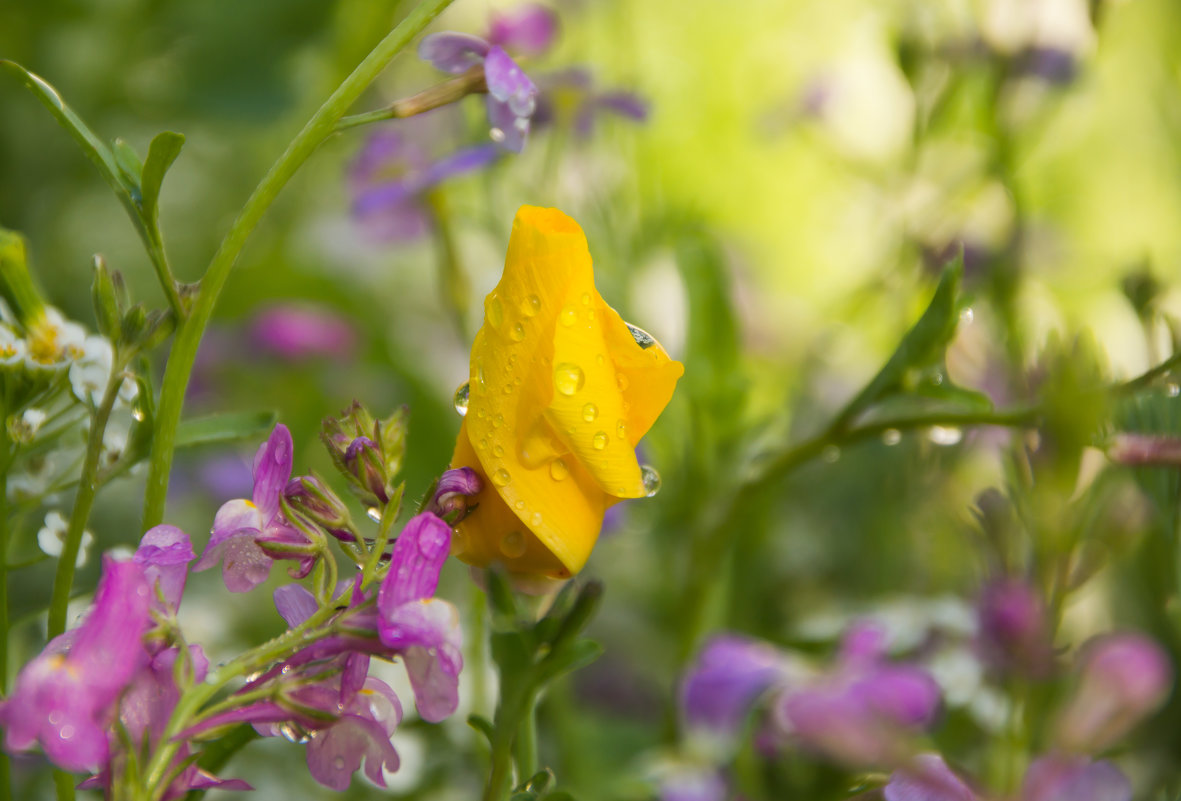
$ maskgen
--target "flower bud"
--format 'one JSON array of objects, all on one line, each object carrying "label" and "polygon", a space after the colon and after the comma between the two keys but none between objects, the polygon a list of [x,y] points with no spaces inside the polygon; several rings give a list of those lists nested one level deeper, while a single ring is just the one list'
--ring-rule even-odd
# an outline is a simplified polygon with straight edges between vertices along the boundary
[{"label": "flower bud", "polygon": [[483,489],[483,483],[474,470],[468,467],[446,470],[440,477],[435,487],[432,498],[426,510],[448,520],[453,526],[465,517],[470,506],[474,506],[474,498]]},{"label": "flower bud", "polygon": [[25,238],[16,232],[0,229],[0,294],[10,307],[20,324],[27,329],[31,328],[43,318],[45,306],[43,299],[34,284],[28,268]]},{"label": "flower bud", "polygon": [[92,300],[96,319],[100,333],[113,341],[117,338],[121,329],[121,316],[114,281],[104,259],[97,254],[94,258],[94,279],[92,285]]},{"label": "flower bud", "polygon": [[977,601],[977,613],[979,628],[978,647],[981,657],[990,665],[1003,671],[1011,671],[1031,677],[1044,676],[1052,664],[1052,648],[1044,604],[1034,588],[1018,579],[1002,579],[985,585]]},{"label": "flower bud", "polygon": [[355,439],[348,446],[343,459],[347,474],[353,480],[355,488],[361,493],[363,499],[371,499],[383,505],[389,502],[389,496],[386,490],[386,474],[384,461],[376,443],[367,437],[362,436]]},{"label": "flower bud", "polygon": [[1078,687],[1059,717],[1058,742],[1063,748],[1080,751],[1098,751],[1109,747],[1161,704],[1168,695],[1172,681],[1172,668],[1163,649],[1147,637],[1130,632],[1099,637],[1084,647],[1080,660],[1080,675]]},{"label": "flower bud", "polygon": [[317,476],[302,476],[291,479],[284,489],[283,499],[289,511],[301,516],[343,542],[353,543],[357,541],[357,536],[353,528],[349,512],[343,501]]}]

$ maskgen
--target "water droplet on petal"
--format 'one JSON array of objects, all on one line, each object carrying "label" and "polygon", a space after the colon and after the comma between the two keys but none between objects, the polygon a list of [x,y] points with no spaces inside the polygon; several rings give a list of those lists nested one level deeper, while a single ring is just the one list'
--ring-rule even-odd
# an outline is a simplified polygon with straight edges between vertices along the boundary
[{"label": "water droplet on petal", "polygon": [[560,393],[567,396],[571,396],[577,392],[584,386],[585,376],[581,368],[577,365],[569,363],[562,363],[556,366],[554,373],[554,385]]},{"label": "water droplet on petal", "polygon": [[643,349],[651,348],[657,344],[656,339],[642,329],[629,323],[625,323],[636,344]]},{"label": "water droplet on petal", "polygon": [[507,486],[510,483],[511,479],[510,475],[507,470],[500,468],[493,473],[492,477],[492,481],[496,486],[501,487]]},{"label": "water droplet on petal", "polygon": [[563,308],[559,316],[559,319],[562,324],[568,327],[573,326],[577,319],[577,314],[574,308],[568,306]]},{"label": "water droplet on petal", "polygon": [[68,724],[61,727],[59,735],[62,740],[69,740],[73,738],[76,732],[76,730],[74,726]]},{"label": "water droplet on petal", "polygon": [[376,507],[369,507],[365,510],[367,515],[374,523],[380,523],[382,519],[382,513],[380,509]]},{"label": "water droplet on petal", "polygon": [[540,298],[535,293],[526,298],[522,305],[522,312],[528,317],[533,317],[540,311],[541,303]]},{"label": "water droplet on petal", "polygon": [[645,497],[652,497],[658,493],[661,487],[661,478],[658,472],[654,467],[645,464],[640,466],[642,483],[645,491]]},{"label": "water droplet on petal", "polygon": [[563,460],[560,458],[554,460],[550,465],[550,474],[552,479],[556,481],[560,481],[566,478],[569,474],[569,469]]},{"label": "water droplet on petal", "polygon": [[532,516],[530,520],[530,525],[534,528],[539,527],[542,523],[543,518],[540,512],[535,512]]},{"label": "water droplet on petal", "polygon": [[497,414],[492,420],[492,425],[494,429],[499,428],[503,425],[504,421],[503,415]]},{"label": "water droplet on petal", "polygon": [[520,323],[516,323],[510,330],[510,338],[514,341],[519,342],[524,340],[525,336],[525,331],[523,325]]},{"label": "water droplet on petal", "polygon": [[524,510],[525,504],[523,500],[517,500],[514,504],[514,508],[520,511]]},{"label": "water droplet on petal", "polygon": [[596,418],[598,414],[598,410],[594,403],[586,403],[583,408],[582,415],[585,422],[593,422]]},{"label": "water droplet on petal", "polygon": [[505,135],[504,131],[496,127],[490,128],[489,135],[491,140],[497,143],[501,143],[505,141]]},{"label": "water droplet on petal", "polygon": [[504,449],[502,445],[496,444],[493,448],[492,452],[495,457],[499,458],[503,457],[504,453]]},{"label": "water droplet on petal", "polygon": [[339,756],[334,758],[333,763],[334,769],[339,771],[344,769],[345,765],[345,761],[343,757]]},{"label": "water droplet on petal", "polygon": [[524,535],[518,531],[512,531],[503,536],[498,545],[499,549],[506,557],[515,558],[522,556],[526,549],[526,543]]},{"label": "water droplet on petal", "polygon": [[620,391],[626,391],[629,386],[629,381],[626,376],[622,373],[618,373],[616,381],[617,382],[617,386]]},{"label": "water droplet on petal", "polygon": [[963,433],[959,428],[939,426],[932,426],[928,432],[928,439],[933,443],[937,445],[948,446],[958,444],[962,439]]},{"label": "water droplet on petal", "polygon": [[616,429],[617,437],[622,440],[626,438],[626,422],[620,418],[617,423]]},{"label": "water droplet on petal", "polygon": [[143,422],[146,416],[144,412],[141,407],[136,406],[132,411],[132,418],[138,422]]},{"label": "water droplet on petal", "polygon": [[901,440],[902,434],[898,429],[890,428],[882,432],[882,440],[885,445],[890,446],[897,445]]},{"label": "water droplet on petal", "polygon": [[581,301],[582,305],[586,306],[590,306],[591,302],[591,295],[584,292],[581,296]]},{"label": "water droplet on petal", "polygon": [[453,400],[455,411],[462,417],[466,415],[469,407],[470,393],[470,383],[466,382],[456,390]]},{"label": "water droplet on petal", "polygon": [[592,443],[593,447],[597,450],[604,450],[608,444],[609,438],[605,431],[599,431],[593,436]]},{"label": "water droplet on petal", "polygon": [[503,305],[498,295],[494,294],[488,298],[486,312],[488,321],[493,328],[499,329],[503,322]]}]

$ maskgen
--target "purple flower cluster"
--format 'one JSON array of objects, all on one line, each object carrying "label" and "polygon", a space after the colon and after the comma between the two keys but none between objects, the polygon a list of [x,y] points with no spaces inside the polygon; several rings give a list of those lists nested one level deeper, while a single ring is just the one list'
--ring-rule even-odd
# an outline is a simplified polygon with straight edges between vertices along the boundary
[{"label": "purple flower cluster", "polygon": [[[149,530],[131,560],[106,559],[93,607],[79,627],[55,639],[20,672],[12,695],[0,705],[6,750],[27,750],[39,744],[51,762],[67,770],[93,773],[80,787],[110,790],[130,770],[143,769],[157,752],[169,778],[153,797],[178,798],[193,788],[251,789],[240,780],[221,781],[197,767],[190,742],[239,723],[250,723],[264,736],[281,735],[307,744],[308,770],[320,784],[344,791],[358,769],[384,787],[383,771],[397,769],[399,761],[390,739],[402,718],[402,704],[388,684],[368,675],[372,657],[404,662],[421,718],[436,723],[457,709],[462,640],[457,609],[434,596],[441,569],[450,552],[451,526],[427,511],[411,519],[394,543],[379,585],[362,586],[362,574],[336,587],[331,599],[322,601],[300,584],[281,586],[275,593],[276,608],[291,628],[289,649],[264,656],[263,669],[211,714],[172,720],[184,693],[207,680],[208,662],[200,647],[180,640],[175,618],[195,554],[186,533],[169,525]],[[218,511],[209,543],[195,570],[221,563],[227,588],[238,593],[265,581],[275,558],[295,559],[292,576],[305,576],[319,557],[309,531],[293,525],[283,513],[281,499],[292,469],[292,442],[287,428],[278,425],[255,459],[253,500],[232,500]],[[447,480],[452,492],[462,492],[470,483]]]}]

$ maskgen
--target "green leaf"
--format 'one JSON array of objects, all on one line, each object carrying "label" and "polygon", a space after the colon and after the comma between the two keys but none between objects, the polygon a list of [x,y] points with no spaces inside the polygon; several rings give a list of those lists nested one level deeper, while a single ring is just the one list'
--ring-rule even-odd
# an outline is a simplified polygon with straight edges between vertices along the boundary
[{"label": "green leaf", "polygon": [[470,714],[467,720],[469,726],[486,737],[489,744],[491,747],[495,735],[495,731],[492,723],[486,718],[477,714]]},{"label": "green leaf", "polygon": [[247,439],[262,439],[267,435],[277,419],[275,411],[257,411],[253,412],[231,413],[191,419],[183,421],[178,425],[176,441],[177,447],[184,447],[231,442]]},{"label": "green leaf", "polygon": [[560,676],[586,666],[598,659],[604,651],[603,647],[597,642],[589,639],[583,639],[571,643],[564,647],[553,651],[538,667],[538,686],[542,687]]},{"label": "green leaf", "polygon": [[157,135],[150,144],[147,158],[143,166],[141,186],[142,195],[141,208],[145,218],[155,224],[158,214],[158,199],[164,177],[179,154],[185,142],[185,138],[182,134],[170,131],[164,131]]},{"label": "green leaf", "polygon": [[945,269],[930,303],[920,318],[903,337],[894,352],[877,374],[842,411],[830,426],[832,430],[842,430],[869,406],[882,397],[899,390],[909,370],[926,367],[939,360],[954,335],[959,318],[958,299],[963,270],[962,251]]},{"label": "green leaf", "polygon": [[113,146],[113,152],[116,163],[124,179],[133,188],[133,195],[138,193],[143,168],[143,164],[139,156],[131,145],[121,138],[115,138]]},{"label": "green leaf", "polygon": [[554,775],[552,770],[547,767],[538,771],[527,780],[523,782],[514,789],[511,799],[535,799],[541,797],[545,791],[554,781]]},{"label": "green leaf", "polygon": [[112,151],[65,103],[55,88],[42,78],[13,61],[0,60],[0,67],[17,77],[45,106],[61,126],[69,132],[85,153],[95,164],[106,181],[125,203],[134,205],[130,186]]}]

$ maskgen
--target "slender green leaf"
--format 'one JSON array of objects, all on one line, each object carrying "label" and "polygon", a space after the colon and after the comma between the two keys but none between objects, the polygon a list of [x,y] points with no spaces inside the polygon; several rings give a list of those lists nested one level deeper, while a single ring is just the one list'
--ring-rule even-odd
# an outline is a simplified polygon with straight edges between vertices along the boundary
[{"label": "slender green leaf", "polygon": [[604,649],[598,642],[586,639],[573,642],[566,646],[551,653],[538,667],[538,686],[544,686],[556,678],[566,673],[574,671],[595,661],[603,653]]},{"label": "slender green leaf", "polygon": [[238,441],[246,439],[263,439],[273,426],[278,416],[274,411],[258,411],[254,412],[233,413],[183,420],[178,427],[176,447],[185,447]]},{"label": "slender green leaf", "polygon": [[126,183],[133,187],[133,196],[138,193],[143,167],[142,161],[131,145],[121,138],[115,138],[113,145],[113,153],[117,165]]},{"label": "slender green leaf", "polygon": [[164,176],[180,153],[186,139],[182,134],[170,131],[160,132],[152,141],[142,171],[141,189],[142,193],[141,206],[145,218],[154,224],[158,214],[158,199]]}]

